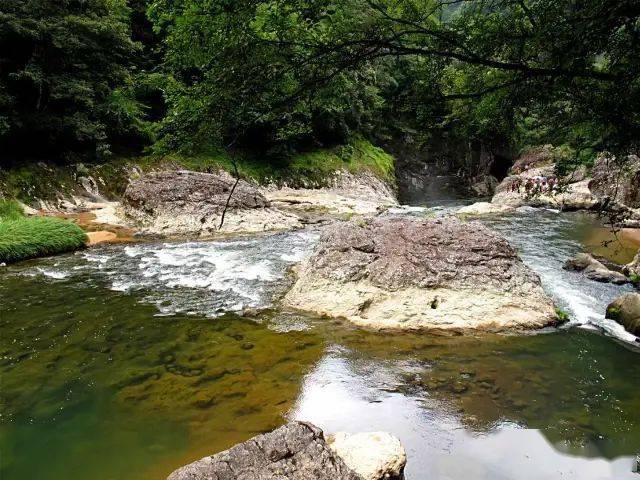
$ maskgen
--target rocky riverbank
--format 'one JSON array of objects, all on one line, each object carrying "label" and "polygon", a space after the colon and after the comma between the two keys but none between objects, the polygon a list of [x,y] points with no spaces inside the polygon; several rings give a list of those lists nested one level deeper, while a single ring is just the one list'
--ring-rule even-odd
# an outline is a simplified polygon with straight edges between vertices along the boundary
[{"label": "rocky riverbank", "polygon": [[578,210],[588,210],[606,213],[612,223],[628,227],[640,227],[640,158],[632,154],[624,162],[620,162],[610,155],[601,153],[590,172],[583,166],[568,174],[561,175],[556,161],[553,146],[547,145],[530,150],[521,156],[510,169],[508,175],[496,188],[491,202],[482,202],[461,209],[459,213],[473,215],[504,213],[523,206],[552,208],[565,211]]},{"label": "rocky riverbank", "polygon": [[292,229],[338,217],[349,217],[355,215],[374,215],[397,203],[393,188],[373,175],[365,172],[356,175],[343,171],[335,172],[331,186],[320,188],[292,188],[285,186],[258,186],[241,179],[237,180],[225,172],[211,174],[186,171],[166,171],[147,174],[133,181],[126,190],[123,200],[124,219],[139,228],[142,233],[168,235],[212,235],[218,233],[249,233]]}]

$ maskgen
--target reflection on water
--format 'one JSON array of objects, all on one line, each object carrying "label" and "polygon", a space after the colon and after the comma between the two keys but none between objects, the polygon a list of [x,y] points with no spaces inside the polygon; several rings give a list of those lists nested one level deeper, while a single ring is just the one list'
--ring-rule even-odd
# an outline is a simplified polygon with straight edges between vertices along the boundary
[{"label": "reflection on water", "polygon": [[[161,479],[178,466],[278,426],[290,418],[309,419],[329,431],[387,430],[400,437],[409,452],[407,479],[527,479],[532,478],[631,479],[631,456],[640,450],[640,366],[637,353],[605,337],[574,329],[525,336],[433,337],[417,334],[382,335],[357,329],[339,322],[277,312],[272,301],[287,285],[286,269],[309,252],[317,236],[313,233],[294,233],[224,242],[115,246],[7,267],[0,274],[0,478],[58,480],[74,477],[90,480]],[[606,302],[625,288],[593,284],[559,268],[566,257],[581,248],[574,233],[580,217],[550,213],[527,218],[526,214],[485,221],[504,233],[522,251],[525,261],[539,272],[548,291],[571,313],[577,323],[604,324],[601,313]],[[249,319],[228,312],[251,307],[272,307]]]},{"label": "reflection on water", "polygon": [[348,431],[381,430],[392,432],[402,439],[411,460],[407,467],[408,478],[503,479],[556,478],[594,479],[607,478],[633,478],[630,455],[640,446],[640,400],[637,388],[640,381],[640,368],[633,367],[637,355],[615,346],[607,339],[584,332],[574,331],[522,337],[495,336],[470,339],[456,338],[430,339],[414,335],[399,335],[390,341],[360,333],[338,339],[306,378],[303,391],[292,413],[293,418],[309,419],[329,431],[344,430]]}]

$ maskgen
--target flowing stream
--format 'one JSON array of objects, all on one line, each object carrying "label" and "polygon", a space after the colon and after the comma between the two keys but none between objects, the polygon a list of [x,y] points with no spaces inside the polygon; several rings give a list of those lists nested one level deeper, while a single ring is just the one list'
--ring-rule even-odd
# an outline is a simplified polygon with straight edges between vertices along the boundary
[{"label": "flowing stream", "polygon": [[[4,267],[0,272],[0,463],[0,478],[10,480],[79,478],[89,480],[161,479],[177,467],[297,418],[314,422],[328,432],[387,430],[400,438],[408,452],[407,479],[581,479],[634,480],[633,459],[640,451],[640,366],[636,338],[603,316],[608,301],[632,287],[598,284],[560,267],[568,257],[584,248],[595,228],[587,215],[528,210],[481,220],[507,237],[542,279],[545,288],[571,317],[569,325],[535,334],[438,337],[421,334],[379,335],[346,324],[278,310],[277,300],[292,282],[288,270],[310,253],[319,235],[313,230],[206,242],[150,243],[111,246]],[[453,206],[430,208],[408,207],[393,210],[392,215],[446,215]]]}]

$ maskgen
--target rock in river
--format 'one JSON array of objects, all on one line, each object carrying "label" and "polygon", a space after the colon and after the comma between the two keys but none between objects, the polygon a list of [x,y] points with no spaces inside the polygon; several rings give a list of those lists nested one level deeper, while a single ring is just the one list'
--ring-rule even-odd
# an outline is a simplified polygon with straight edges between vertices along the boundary
[{"label": "rock in river", "polygon": [[332,317],[343,317],[358,325],[380,329],[425,330],[455,332],[474,330],[502,331],[544,327],[557,321],[554,305],[542,289],[539,277],[522,263],[516,252],[505,239],[477,222],[462,222],[453,218],[443,219],[376,218],[368,222],[345,222],[333,224],[325,229],[313,254],[298,270],[298,280],[284,298],[284,304],[290,307]]},{"label": "rock in river", "polygon": [[640,337],[640,294],[636,293],[627,293],[615,299],[612,303],[608,305],[606,313],[606,318],[613,319],[625,327],[625,329],[634,335]]},{"label": "rock in river", "polygon": [[[369,464],[361,466],[362,458],[375,464],[388,462],[387,451],[383,449],[376,452],[370,451],[353,463],[354,458],[348,457],[353,467],[347,463],[326,442],[322,431],[309,423],[299,422],[291,422],[271,432],[257,436],[220,453],[204,458],[175,471],[169,476],[168,480],[361,480],[364,478],[351,468],[369,469]],[[365,480],[378,480],[395,478],[383,475],[390,470],[380,471],[379,476],[367,476]],[[405,463],[392,463],[391,467],[401,471]],[[381,462],[376,461],[379,455],[383,456]]]},{"label": "rock in river", "polygon": [[599,261],[594,258],[589,254],[585,253],[578,253],[578,254],[566,261],[563,267],[566,270],[580,271],[584,273],[586,277],[592,280],[604,283],[624,284],[630,282],[622,273],[611,270]]},{"label": "rock in river", "polygon": [[[144,228],[144,232],[154,234],[210,234],[218,230],[222,213],[236,180],[225,172],[211,174],[188,171],[161,171],[144,175],[130,184],[124,195],[124,205],[127,216],[135,220]],[[244,180],[240,179],[230,199],[222,231],[228,232],[255,232],[290,228],[299,224],[299,217],[271,208],[269,202],[257,188]]]}]

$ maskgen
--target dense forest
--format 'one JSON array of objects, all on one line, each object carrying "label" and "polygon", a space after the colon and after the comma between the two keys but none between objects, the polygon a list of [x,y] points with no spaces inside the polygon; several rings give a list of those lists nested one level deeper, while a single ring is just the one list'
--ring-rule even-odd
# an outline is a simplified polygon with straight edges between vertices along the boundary
[{"label": "dense forest", "polygon": [[567,163],[590,163],[598,151],[607,150],[618,153],[633,151],[640,136],[640,3],[636,0],[63,0],[4,0],[0,6],[0,149],[4,165],[44,159],[57,162],[104,161],[115,155],[199,151],[210,147],[258,150],[268,159],[316,147],[340,144],[357,135],[382,145],[409,134],[418,144],[440,139],[453,144],[475,142],[506,145],[516,150],[548,142],[558,147]]}]

